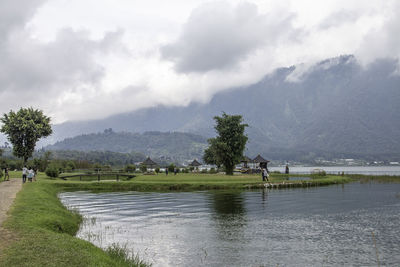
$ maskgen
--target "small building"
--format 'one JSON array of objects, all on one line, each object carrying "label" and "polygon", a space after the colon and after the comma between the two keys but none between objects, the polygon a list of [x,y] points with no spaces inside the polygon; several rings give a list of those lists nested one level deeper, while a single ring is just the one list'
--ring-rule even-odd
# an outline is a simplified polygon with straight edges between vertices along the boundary
[{"label": "small building", "polygon": [[244,155],[241,161],[241,167],[244,168],[249,168],[248,164],[251,163],[252,163],[252,161],[249,157],[245,156]]},{"label": "small building", "polygon": [[150,159],[150,157],[147,157],[147,159],[141,163],[144,165],[148,168],[153,169],[157,167],[158,165],[157,163]]},{"label": "small building", "polygon": [[265,159],[260,155],[258,155],[253,159],[253,163],[254,163],[257,165],[254,167],[259,168],[267,168],[267,165],[269,161]]},{"label": "small building", "polygon": [[195,159],[196,160],[194,160],[188,165],[191,167],[197,168],[202,165],[202,164]]}]

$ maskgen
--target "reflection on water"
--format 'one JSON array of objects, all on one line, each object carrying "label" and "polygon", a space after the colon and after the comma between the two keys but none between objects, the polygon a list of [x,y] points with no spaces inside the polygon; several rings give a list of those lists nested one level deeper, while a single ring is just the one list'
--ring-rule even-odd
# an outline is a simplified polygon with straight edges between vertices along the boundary
[{"label": "reflection on water", "polygon": [[[117,242],[130,248],[147,261],[157,266],[291,266],[333,266],[340,265],[377,266],[376,251],[377,247],[381,265],[400,266],[400,229],[399,225],[400,197],[400,184],[355,184],[342,185],[316,188],[230,192],[161,193],[106,193],[96,194],[81,192],[64,193],[59,196],[67,206],[77,208],[87,219],[77,235],[99,246],[104,247]],[[376,249],[372,237],[373,232],[376,239]]]},{"label": "reflection on water", "polygon": [[210,206],[212,207],[212,217],[215,223],[216,230],[215,233],[220,240],[219,242],[228,242],[232,244],[235,243],[236,245],[240,244],[243,239],[243,231],[246,224],[246,220],[243,193],[241,192],[216,192],[208,194]]}]

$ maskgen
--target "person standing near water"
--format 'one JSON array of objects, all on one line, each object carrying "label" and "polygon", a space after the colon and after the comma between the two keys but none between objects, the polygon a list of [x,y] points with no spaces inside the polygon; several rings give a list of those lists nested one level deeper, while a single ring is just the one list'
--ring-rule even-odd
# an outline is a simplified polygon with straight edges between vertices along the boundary
[{"label": "person standing near water", "polygon": [[22,169],[22,182],[25,183],[26,181],[28,170],[26,166],[25,165]]},{"label": "person standing near water", "polygon": [[285,174],[289,174],[289,167],[287,163],[285,169]]},{"label": "person standing near water", "polygon": [[5,174],[4,179],[4,181],[9,181],[9,176],[8,169],[6,166],[4,169]]},{"label": "person standing near water", "polygon": [[165,174],[168,175],[168,165],[165,170]]},{"label": "person standing near water", "polygon": [[266,181],[269,181],[268,177],[269,179],[269,174],[266,168],[264,169],[263,170],[263,176],[265,177]]},{"label": "person standing near water", "polygon": [[264,169],[261,170],[262,177],[262,181],[265,181]]}]

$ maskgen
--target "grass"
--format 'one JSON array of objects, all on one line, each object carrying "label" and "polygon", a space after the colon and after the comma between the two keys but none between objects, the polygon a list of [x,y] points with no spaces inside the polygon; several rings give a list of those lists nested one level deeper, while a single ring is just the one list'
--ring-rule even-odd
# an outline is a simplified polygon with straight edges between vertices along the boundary
[{"label": "grass", "polygon": [[347,176],[355,180],[357,180],[361,182],[362,183],[376,182],[379,183],[400,183],[400,176],[395,176],[385,175],[375,176],[356,174],[351,174]]},{"label": "grass", "polygon": [[[112,181],[103,181],[97,182],[97,179],[91,182],[83,181],[67,181],[57,180],[53,183],[67,191],[74,190],[85,190],[97,192],[102,191],[165,191],[176,190],[183,191],[206,190],[229,189],[257,189],[265,187],[260,175],[250,175],[244,174],[231,176],[227,176],[223,174],[206,174],[190,173],[189,174],[167,175],[163,174],[153,175],[139,175],[129,181],[122,181],[118,182]],[[288,175],[274,174],[269,179],[271,183],[278,184],[282,187],[325,185],[349,182],[351,180],[346,177],[336,176],[314,177],[310,180],[306,181],[287,181]],[[296,175],[296,177],[301,177],[302,175]],[[303,175],[309,177],[311,175]]]},{"label": "grass", "polygon": [[82,219],[80,215],[65,208],[56,196],[62,189],[52,181],[39,175],[38,182],[26,183],[18,194],[10,213],[10,216],[4,225],[6,229],[16,233],[17,237],[4,249],[3,254],[0,258],[0,266],[145,266],[142,261],[137,261],[133,258],[126,257],[128,254],[116,254],[113,249],[105,251],[93,245],[89,242],[74,237],[79,228]]},{"label": "grass", "polygon": [[[10,216],[4,225],[5,229],[12,232],[16,235],[3,251],[0,257],[0,266],[145,266],[147,265],[136,256],[129,256],[128,251],[124,248],[113,246],[104,251],[88,242],[74,237],[83,219],[80,215],[64,207],[57,196],[60,192],[68,190],[113,191],[157,191],[180,190],[185,191],[196,190],[225,189],[264,188],[260,175],[242,175],[228,176],[220,174],[188,174],[168,175],[163,174],[153,175],[140,175],[129,181],[93,181],[89,182],[79,181],[64,181],[60,179],[51,179],[40,173],[37,182],[23,184],[23,189],[19,192],[10,212]],[[338,176],[327,176],[323,178],[317,178],[307,181],[289,181],[299,186],[323,185],[348,182],[349,178]],[[270,178],[270,182],[278,184],[288,183],[287,175],[273,174]],[[21,172],[10,172],[10,177],[21,177]]]}]

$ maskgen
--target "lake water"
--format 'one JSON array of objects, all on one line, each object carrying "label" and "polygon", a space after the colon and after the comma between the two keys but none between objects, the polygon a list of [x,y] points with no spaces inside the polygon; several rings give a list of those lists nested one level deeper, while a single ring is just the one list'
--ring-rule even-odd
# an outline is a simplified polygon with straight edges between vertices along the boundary
[{"label": "lake water", "polygon": [[[331,166],[327,167],[315,166],[290,166],[290,174],[309,174],[315,169],[322,169],[326,171],[326,173],[332,174],[336,174],[344,172],[346,174],[354,174],[377,175],[400,175],[400,166]],[[280,167],[267,167],[271,171],[278,171],[284,174],[285,170],[285,165]]]},{"label": "lake water", "polygon": [[139,192],[107,193],[67,192],[59,195],[65,206],[77,209],[86,219],[77,236],[87,240],[104,249],[113,243],[117,243],[140,255],[141,258],[155,266],[361,266],[377,266],[378,259],[381,266],[400,266],[400,184],[351,183],[317,188],[276,190],[247,191],[148,193]]}]

